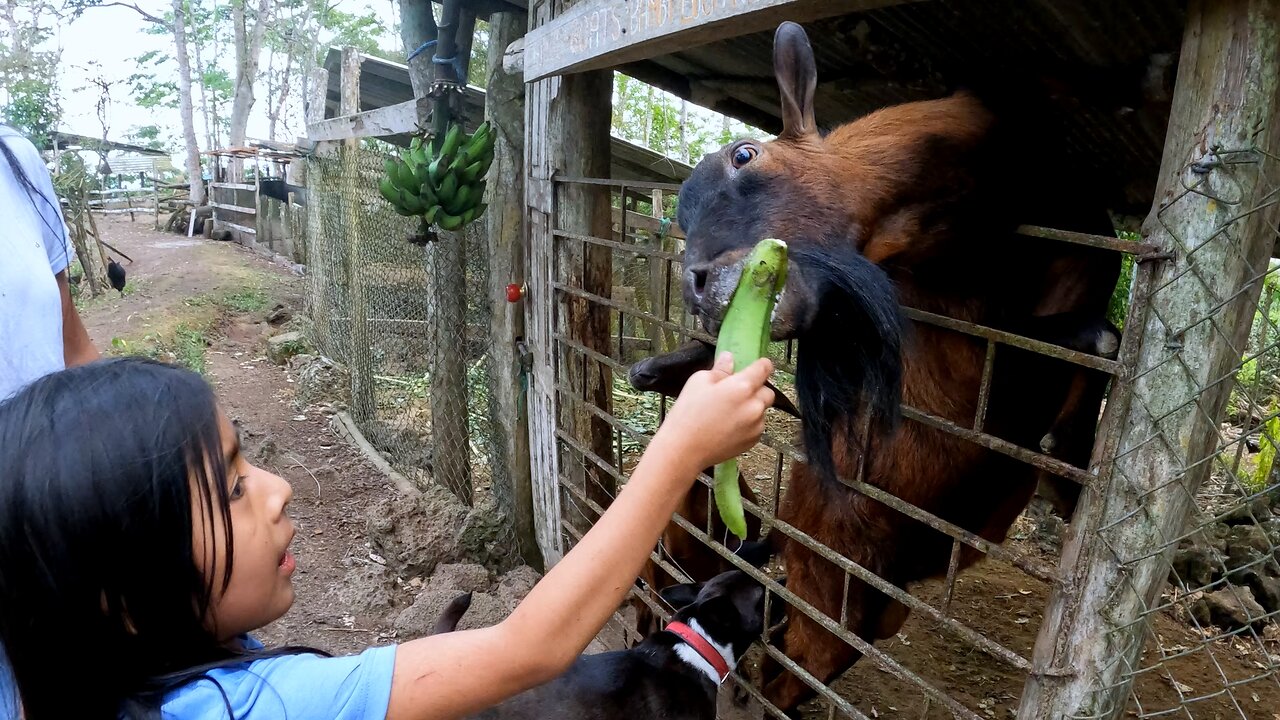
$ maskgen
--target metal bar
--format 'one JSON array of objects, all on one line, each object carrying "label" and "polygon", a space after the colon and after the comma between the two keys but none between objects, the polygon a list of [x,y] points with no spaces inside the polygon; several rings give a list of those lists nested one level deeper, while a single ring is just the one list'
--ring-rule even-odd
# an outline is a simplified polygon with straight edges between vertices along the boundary
[{"label": "metal bar", "polygon": [[681,183],[670,183],[629,180],[618,180],[603,178],[592,178],[572,176],[564,176],[557,174],[552,177],[552,183],[565,184],[603,185],[614,187],[626,187],[634,189],[655,189],[679,192]]},{"label": "metal bar", "polygon": [[942,605],[942,614],[949,614],[950,605],[953,597],[956,578],[958,574],[961,546],[959,542],[953,539],[952,547],[947,572],[944,597]]},{"label": "metal bar", "polygon": [[[733,565],[764,584],[766,588],[778,594],[811,619],[869,658],[883,669],[901,680],[915,684],[927,694],[937,699],[959,716],[976,720],[982,719],[964,707],[864,639],[841,627],[824,613],[787,589],[744,560],[726,550],[720,550],[722,546],[683,518],[677,515],[672,519],[703,544],[720,554]],[[605,511],[574,487],[562,479],[562,486],[594,512],[602,513]],[[590,458],[591,453],[583,449],[578,450]],[[565,443],[574,442],[565,437]],[[982,637],[970,630],[973,635]],[[818,686],[826,689],[820,682]]]},{"label": "metal bar", "polygon": [[1025,236],[1041,238],[1105,249],[1136,255],[1146,255],[1159,252],[1160,248],[1149,243],[1125,241],[1119,238],[1092,234],[1061,230],[1046,227],[1027,225],[1017,227],[1015,233]]},{"label": "metal bar", "polygon": [[[994,543],[906,502],[882,489],[861,481],[838,478],[839,482],[950,537],[971,546],[990,557],[1007,562],[1031,576],[1048,583],[1055,584],[1059,582],[1058,574],[1048,565],[1025,553],[1018,552]],[[586,403],[588,411],[610,424],[620,428],[641,445],[647,447],[651,436],[636,430],[609,413],[574,396],[574,391],[557,381],[555,389],[578,402]],[[793,446],[783,444],[766,432],[762,438],[768,446],[801,462],[805,460],[804,455]],[[744,506],[751,508],[756,515],[777,526],[784,524],[773,515],[765,515],[763,510],[744,500]],[[575,343],[565,342],[569,346],[582,351],[592,352]]]},{"label": "metal bar", "polygon": [[1088,472],[1052,457],[1023,448],[1015,444],[997,437],[965,428],[953,422],[924,412],[903,404],[902,411],[904,417],[921,423],[1022,461],[1043,470],[1084,485],[1089,483],[1093,476]]},{"label": "metal bar", "polygon": [[[551,286],[555,290],[563,292],[568,295],[589,300],[613,309],[656,323],[685,337],[701,340],[710,344],[716,344],[716,339],[705,332],[691,328],[685,327],[660,318],[655,315],[635,308],[629,307],[611,299],[557,282],[552,282]],[[794,367],[784,362],[775,360],[774,364],[775,370],[790,374],[796,373]],[[619,366],[624,370],[627,368]]]},{"label": "metal bar", "polygon": [[[845,572],[845,594],[842,603],[840,627],[845,628],[847,621],[848,576],[856,575],[858,579],[912,609],[921,612],[953,632],[976,648],[1023,671],[1030,671],[1031,663],[1013,651],[985,637],[875,574],[860,564],[841,555],[801,530],[782,520],[771,518],[770,522],[776,531],[782,531],[790,540],[795,540]],[[672,520],[709,548],[727,558],[733,555],[710,535],[681,516],[675,515]],[[561,430],[557,430],[557,435],[576,452],[625,483],[626,479],[614,468]],[[759,506],[744,499],[744,507],[763,519],[765,513]],[[697,479],[710,487],[711,479],[701,473]],[[571,488],[576,495],[578,489]]]},{"label": "metal bar", "polygon": [[1122,374],[1123,368],[1119,362],[1008,332],[994,329],[914,308],[903,307],[902,312],[907,318],[1026,350],[1074,364],[1098,370],[1116,376]]},{"label": "metal bar", "polygon": [[557,238],[575,240],[605,247],[643,257],[656,257],[682,263],[683,254],[647,248],[643,246],[605,239],[590,235],[560,230],[553,230],[552,235]]},{"label": "metal bar", "polygon": [[973,428],[974,432],[982,432],[986,417],[989,402],[995,355],[996,342],[988,340],[983,370]]}]

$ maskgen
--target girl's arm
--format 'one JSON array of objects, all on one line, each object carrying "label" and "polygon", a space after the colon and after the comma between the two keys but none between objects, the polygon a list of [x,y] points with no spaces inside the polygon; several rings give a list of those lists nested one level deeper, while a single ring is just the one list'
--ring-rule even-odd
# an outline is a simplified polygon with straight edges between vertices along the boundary
[{"label": "girl's arm", "polygon": [[764,384],[773,367],[765,358],[734,375],[727,354],[718,359],[715,368],[692,376],[621,492],[581,541],[541,580],[508,619],[493,627],[430,636],[403,644],[397,649],[388,720],[442,720],[470,714],[553,678],[566,670],[618,608],[675,510],[702,469],[746,451],[757,442],[764,428],[764,414],[774,395]]},{"label": "girl's arm", "polygon": [[70,295],[66,269],[56,274],[56,279],[61,296],[64,357],[66,367],[70,368],[100,359],[100,354],[91,341]]}]

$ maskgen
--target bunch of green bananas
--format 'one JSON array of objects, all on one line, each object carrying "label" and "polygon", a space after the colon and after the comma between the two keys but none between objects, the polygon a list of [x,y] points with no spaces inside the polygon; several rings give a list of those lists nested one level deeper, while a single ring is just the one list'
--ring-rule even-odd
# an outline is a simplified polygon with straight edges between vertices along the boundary
[{"label": "bunch of green bananas", "polygon": [[446,134],[427,143],[415,136],[407,150],[401,152],[399,157],[385,161],[386,175],[380,180],[379,191],[400,215],[408,217],[418,216],[422,218],[424,228],[434,224],[446,231],[454,231],[479,218],[487,207],[482,201],[486,183],[484,178],[494,158],[495,135],[489,121],[485,121],[472,135],[465,135],[459,125],[451,124]]}]

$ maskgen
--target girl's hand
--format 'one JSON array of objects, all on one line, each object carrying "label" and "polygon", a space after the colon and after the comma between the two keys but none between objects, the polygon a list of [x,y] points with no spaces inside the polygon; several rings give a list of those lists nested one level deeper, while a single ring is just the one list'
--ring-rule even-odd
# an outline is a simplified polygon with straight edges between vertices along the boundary
[{"label": "girl's hand", "polygon": [[727,352],[720,355],[712,369],[695,373],[689,378],[654,439],[670,448],[670,452],[695,460],[698,471],[744,453],[758,442],[764,430],[765,411],[773,403],[774,393],[764,385],[773,370],[772,361],[763,357],[734,375],[731,355]]}]

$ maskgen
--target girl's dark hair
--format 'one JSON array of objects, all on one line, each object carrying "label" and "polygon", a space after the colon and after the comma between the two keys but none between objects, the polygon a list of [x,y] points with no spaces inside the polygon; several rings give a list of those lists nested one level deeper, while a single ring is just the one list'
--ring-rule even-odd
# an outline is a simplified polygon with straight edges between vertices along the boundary
[{"label": "girl's dark hair", "polygon": [[[298,649],[250,652],[225,647],[205,624],[213,596],[228,585],[234,555],[226,478],[215,395],[199,375],[179,368],[138,358],[105,360],[45,376],[0,405],[0,642],[8,655],[27,719],[64,718],[159,718],[163,695],[211,670]],[[207,542],[209,553],[220,552],[225,570],[219,577],[203,577],[193,543],[194,512],[203,514],[201,527],[211,528],[219,520],[227,531],[221,548]]]}]

